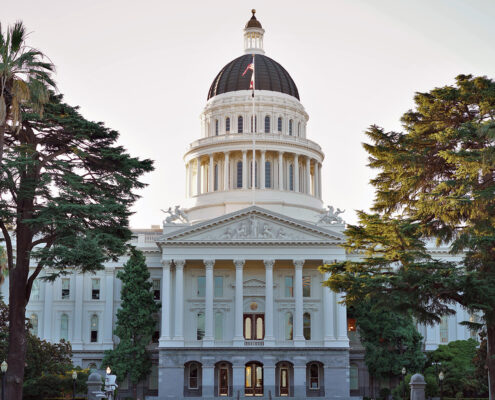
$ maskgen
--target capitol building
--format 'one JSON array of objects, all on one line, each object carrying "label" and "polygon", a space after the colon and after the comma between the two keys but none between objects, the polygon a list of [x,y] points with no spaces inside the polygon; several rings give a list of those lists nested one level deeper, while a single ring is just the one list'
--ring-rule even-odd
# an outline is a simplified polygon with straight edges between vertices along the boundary
[{"label": "capitol building", "polygon": [[[152,374],[140,386],[141,398],[156,399],[277,397],[337,399],[369,397],[369,378],[355,322],[340,302],[342,296],[321,285],[326,278],[318,269],[322,264],[349,258],[342,246],[345,226],[340,209],[325,205],[322,198],[322,168],[324,153],[319,144],[311,140],[307,126],[309,115],[301,102],[297,86],[285,68],[265,54],[263,43],[265,31],[253,12],[244,29],[244,54],[225,65],[212,82],[201,118],[200,137],[189,145],[184,156],[186,172],[186,198],[181,206],[171,206],[165,213],[163,224],[147,229],[134,229],[133,244],[145,253],[152,281],[155,299],[161,303],[151,350],[153,355]],[[32,321],[33,332],[43,339],[54,342],[64,339],[72,343],[74,364],[87,368],[100,368],[104,350],[112,349],[118,338],[113,335],[120,301],[121,282],[115,277],[125,262],[125,257],[95,274],[69,274],[53,282],[35,281],[26,316]],[[459,305],[457,314],[446,318],[436,327],[419,327],[426,350],[433,350],[440,344],[471,337],[471,331],[458,323],[470,318]],[[443,258],[451,257],[446,249],[432,247],[432,252]],[[128,381],[119,383],[119,391],[123,396],[129,388]],[[253,60],[255,91],[250,89]],[[8,278],[1,288],[5,300],[8,286]]]}]

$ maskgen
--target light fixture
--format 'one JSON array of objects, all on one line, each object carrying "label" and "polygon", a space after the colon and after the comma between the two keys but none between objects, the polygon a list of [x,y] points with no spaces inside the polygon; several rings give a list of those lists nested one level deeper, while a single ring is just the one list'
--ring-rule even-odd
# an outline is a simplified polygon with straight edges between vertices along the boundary
[{"label": "light fixture", "polygon": [[73,371],[72,375],[72,379],[75,380],[77,380],[77,372],[75,371]]},{"label": "light fixture", "polygon": [[8,368],[8,365],[6,361],[4,360],[1,364],[0,368],[2,373],[5,374]]},{"label": "light fixture", "polygon": [[444,379],[444,374],[442,370],[441,372],[440,372],[438,377],[440,381],[443,381]]},{"label": "light fixture", "polygon": [[402,375],[405,375],[406,373],[407,372],[405,367],[403,367],[401,373],[402,371]]},{"label": "light fixture", "polygon": [[110,375],[111,371],[110,367],[108,365],[106,369],[106,374],[109,375]]}]

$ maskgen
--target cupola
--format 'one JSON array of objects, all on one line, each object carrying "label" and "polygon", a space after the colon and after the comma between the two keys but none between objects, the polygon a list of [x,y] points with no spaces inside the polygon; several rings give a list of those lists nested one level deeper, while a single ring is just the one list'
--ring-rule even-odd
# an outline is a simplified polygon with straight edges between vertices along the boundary
[{"label": "cupola", "polygon": [[246,24],[244,30],[244,49],[246,54],[264,54],[263,45],[263,40],[264,30],[262,27],[261,23],[257,20],[255,14],[257,10],[253,9],[251,18]]}]

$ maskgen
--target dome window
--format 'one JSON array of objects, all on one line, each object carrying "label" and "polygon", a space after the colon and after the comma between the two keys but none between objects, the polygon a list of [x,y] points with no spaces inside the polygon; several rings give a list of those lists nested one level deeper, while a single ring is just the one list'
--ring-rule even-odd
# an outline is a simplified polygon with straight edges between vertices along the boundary
[{"label": "dome window", "polygon": [[219,132],[219,121],[217,118],[215,121],[215,135],[218,136]]},{"label": "dome window", "polygon": [[289,190],[292,191],[294,190],[294,168],[293,164],[290,164],[289,167]]},{"label": "dome window", "polygon": [[218,173],[219,171],[218,164],[215,164],[214,169],[214,191],[218,191],[219,174]]},{"label": "dome window", "polygon": [[238,188],[242,188],[243,174],[243,168],[242,161],[238,161],[237,164],[237,182],[236,187]]},{"label": "dome window", "polygon": [[226,132],[229,133],[230,131],[230,119],[228,116],[225,121]]},{"label": "dome window", "polygon": [[265,164],[265,188],[271,188],[271,163],[270,161],[266,161]]},{"label": "dome window", "polygon": [[299,121],[298,126],[298,130],[297,135],[300,136],[301,136],[301,124]]},{"label": "dome window", "polygon": [[293,131],[293,120],[291,120],[293,119],[289,120],[289,135],[291,135],[292,137]]},{"label": "dome window", "polygon": [[278,119],[278,125],[277,129],[280,134],[282,131],[282,119],[280,116]]},{"label": "dome window", "polygon": [[266,115],[265,118],[265,125],[264,129],[265,133],[270,133],[270,116]]},{"label": "dome window", "polygon": [[238,116],[238,133],[243,133],[243,118],[242,116]]}]

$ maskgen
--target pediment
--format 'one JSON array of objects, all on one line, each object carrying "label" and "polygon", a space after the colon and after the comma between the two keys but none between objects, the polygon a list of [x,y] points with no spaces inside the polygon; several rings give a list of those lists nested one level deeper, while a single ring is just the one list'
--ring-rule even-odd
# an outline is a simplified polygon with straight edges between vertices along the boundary
[{"label": "pediment", "polygon": [[334,244],[343,242],[343,235],[318,226],[275,213],[256,206],[252,206],[243,210],[191,226],[164,236],[157,242],[161,244],[182,243],[198,244],[217,243],[243,244],[258,243],[268,244],[300,243]]}]

